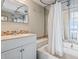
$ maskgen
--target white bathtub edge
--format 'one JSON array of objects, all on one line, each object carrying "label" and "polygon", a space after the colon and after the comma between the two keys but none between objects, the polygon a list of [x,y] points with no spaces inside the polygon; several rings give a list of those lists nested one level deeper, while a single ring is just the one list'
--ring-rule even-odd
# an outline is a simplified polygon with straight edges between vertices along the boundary
[{"label": "white bathtub edge", "polygon": [[[52,55],[44,50],[44,48],[48,45],[43,46],[43,47],[38,49],[38,57],[39,55],[38,59],[60,59],[57,57]],[[41,53],[43,54],[40,54]]]}]

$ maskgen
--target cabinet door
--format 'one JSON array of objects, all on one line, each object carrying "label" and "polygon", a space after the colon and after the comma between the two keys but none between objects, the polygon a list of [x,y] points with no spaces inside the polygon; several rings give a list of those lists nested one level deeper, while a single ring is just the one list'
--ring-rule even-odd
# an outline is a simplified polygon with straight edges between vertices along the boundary
[{"label": "cabinet door", "polygon": [[1,59],[7,59],[5,57],[5,53],[1,53]]},{"label": "cabinet door", "polygon": [[1,53],[1,59],[21,59],[21,55],[20,48],[15,49],[11,50],[10,50],[3,53]]},{"label": "cabinet door", "polygon": [[34,44],[28,44],[30,45],[26,45],[22,47],[24,50],[22,53],[22,59],[36,59],[36,45]]}]

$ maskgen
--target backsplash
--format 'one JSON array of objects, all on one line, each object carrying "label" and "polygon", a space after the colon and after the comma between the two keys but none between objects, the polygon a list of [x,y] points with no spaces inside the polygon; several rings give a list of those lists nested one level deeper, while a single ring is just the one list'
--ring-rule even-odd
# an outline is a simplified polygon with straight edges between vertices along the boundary
[{"label": "backsplash", "polygon": [[1,22],[1,31],[5,31],[3,32],[10,31],[16,31],[23,30],[27,30],[28,32],[28,24],[18,23],[6,22]]}]

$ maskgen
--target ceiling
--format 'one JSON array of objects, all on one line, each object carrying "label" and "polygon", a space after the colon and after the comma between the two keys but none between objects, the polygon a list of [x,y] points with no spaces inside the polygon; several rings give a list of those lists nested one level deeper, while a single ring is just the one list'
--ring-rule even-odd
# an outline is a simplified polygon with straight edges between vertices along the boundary
[{"label": "ceiling", "polygon": [[[67,4],[68,6],[68,2],[65,1],[70,1],[68,0],[60,0],[61,2],[66,2],[64,3],[62,4],[62,8],[65,9],[69,8],[68,7]],[[49,10],[50,6],[48,6],[40,2],[40,0],[33,0],[34,2],[44,7],[46,6],[47,10],[48,8]],[[70,0],[71,5],[70,7],[75,6],[79,5],[78,4],[78,0]],[[48,3],[52,3],[51,2],[51,1],[55,2],[55,0],[51,0],[50,2],[50,0],[44,0],[42,1],[47,3],[47,2],[48,1]],[[58,0],[56,0],[58,1],[60,1]]]},{"label": "ceiling", "polygon": [[34,2],[44,7],[46,6],[46,5],[40,2],[40,0],[33,0]]},{"label": "ceiling", "polygon": [[[33,0],[34,2],[44,7],[48,5],[46,5],[40,2],[40,0]],[[42,0],[43,2],[50,3],[52,2],[53,3],[56,1],[54,0]],[[65,1],[64,2],[69,0],[61,0],[62,2]],[[60,0],[58,0],[56,0],[58,1]]]},{"label": "ceiling", "polygon": [[[43,7],[45,7],[48,11],[50,8],[50,6],[48,6],[40,2],[40,0],[33,0],[34,2],[42,6]],[[64,6],[68,3],[65,3],[65,4],[63,7],[67,8],[67,6]],[[60,0],[64,2],[68,0]],[[52,1],[55,2],[55,0]],[[51,1],[48,2],[51,3]],[[42,1],[44,2],[44,0]],[[48,0],[45,0],[46,1]]]}]

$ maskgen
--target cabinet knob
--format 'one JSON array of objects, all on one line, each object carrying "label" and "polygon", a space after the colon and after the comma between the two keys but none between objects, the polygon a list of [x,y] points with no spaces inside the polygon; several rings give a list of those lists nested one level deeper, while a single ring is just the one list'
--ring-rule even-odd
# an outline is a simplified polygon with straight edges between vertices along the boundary
[{"label": "cabinet knob", "polygon": [[21,49],[20,52],[24,51],[24,49]]},{"label": "cabinet knob", "polygon": [[24,49],[21,50],[24,51]]},{"label": "cabinet knob", "polygon": [[22,49],[19,51],[22,52]]}]

